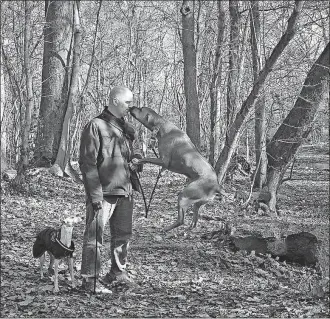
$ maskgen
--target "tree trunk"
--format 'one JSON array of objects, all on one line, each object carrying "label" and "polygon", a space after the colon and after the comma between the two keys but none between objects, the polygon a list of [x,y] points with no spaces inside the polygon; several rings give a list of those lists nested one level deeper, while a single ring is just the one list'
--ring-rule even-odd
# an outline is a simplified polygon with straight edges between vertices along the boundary
[{"label": "tree trunk", "polygon": [[295,34],[297,22],[304,1],[295,0],[295,4],[294,9],[288,21],[287,29],[265,63],[265,65],[259,74],[258,78],[246,100],[243,103],[242,107],[236,115],[235,119],[228,131],[228,140],[227,147],[224,147],[216,164],[215,170],[218,174],[218,180],[220,184],[223,182],[226,172],[238,141],[242,130],[242,128],[250,111],[254,106],[260,92],[263,87],[267,77],[281,54]]},{"label": "tree trunk", "polygon": [[236,108],[237,108],[237,94],[239,74],[239,61],[238,57],[239,51],[240,29],[240,24],[238,2],[237,0],[229,0],[230,27],[229,57],[229,66],[227,88],[227,125],[226,142],[225,147],[229,146],[228,145],[228,133],[233,121]]},{"label": "tree trunk", "polygon": [[[262,92],[255,104],[254,113],[255,111],[255,142],[256,164],[256,171],[253,173],[256,175],[255,179],[254,188],[262,188],[266,180],[266,173],[267,167],[266,156],[265,133],[266,128],[265,121],[265,99]],[[253,73],[254,83],[256,83],[261,68],[260,53],[260,26],[259,5],[259,1],[254,0],[250,0],[250,29],[251,35],[250,39],[251,43],[252,60],[253,66]]]},{"label": "tree trunk", "polygon": [[0,62],[0,74],[1,78],[0,80],[1,86],[0,84],[1,95],[0,104],[1,102],[0,108],[1,116],[0,120],[1,126],[1,166],[0,168],[2,173],[6,167],[7,169],[6,150],[6,144],[7,140],[6,131],[6,127],[4,123],[4,110],[6,103],[5,87],[4,76],[3,63],[4,63],[3,59],[3,55],[1,51]]},{"label": "tree trunk", "polygon": [[193,11],[194,1],[183,0],[182,6],[180,11],[182,15],[182,42],[184,62],[184,88],[186,100],[186,132],[196,147],[200,150],[200,116],[198,98],[197,87],[196,56],[196,52],[194,36],[194,9]]},{"label": "tree trunk", "polygon": [[42,88],[37,139],[37,148],[35,152],[35,159],[38,164],[43,166],[48,165],[55,161],[59,145],[65,111],[65,100],[67,97],[67,62],[70,51],[71,39],[72,3],[71,1],[51,1],[45,0],[46,24],[44,28],[44,47],[42,77]]},{"label": "tree trunk", "polygon": [[218,11],[218,27],[217,42],[215,50],[215,54],[212,77],[209,89],[210,91],[210,148],[209,161],[212,166],[214,166],[215,160],[215,144],[218,139],[217,129],[218,109],[218,83],[219,77],[221,73],[221,48],[223,43],[225,27],[225,14],[222,1],[217,1]]},{"label": "tree trunk", "polygon": [[24,37],[24,68],[26,89],[25,100],[25,115],[23,105],[21,108],[21,112],[23,119],[21,122],[21,148],[20,159],[18,169],[18,173],[15,179],[15,183],[22,184],[24,181],[25,171],[28,165],[29,161],[29,136],[31,124],[31,114],[33,107],[33,98],[32,75],[30,63],[30,50],[31,24],[31,13],[32,7],[31,2],[25,0],[25,14]]},{"label": "tree trunk", "polygon": [[80,28],[79,7],[79,0],[75,0],[73,4],[74,8],[74,38],[73,51],[72,68],[70,86],[68,95],[67,100],[65,117],[64,118],[62,132],[58,151],[55,163],[51,170],[56,175],[62,176],[65,170],[69,160],[70,156],[70,127],[73,111],[74,106],[74,102],[73,102],[76,97],[78,88],[78,82],[80,66],[80,52],[81,32]]},{"label": "tree trunk", "polygon": [[316,112],[323,98],[328,86],[327,81],[329,78],[329,56],[330,52],[328,43],[326,47],[312,67],[307,76],[298,98],[294,106],[285,119],[267,146],[268,167],[267,172],[268,176],[266,185],[270,194],[270,199],[268,204],[271,211],[276,211],[276,198],[277,192],[286,169],[299,147],[310,132],[312,123]]}]

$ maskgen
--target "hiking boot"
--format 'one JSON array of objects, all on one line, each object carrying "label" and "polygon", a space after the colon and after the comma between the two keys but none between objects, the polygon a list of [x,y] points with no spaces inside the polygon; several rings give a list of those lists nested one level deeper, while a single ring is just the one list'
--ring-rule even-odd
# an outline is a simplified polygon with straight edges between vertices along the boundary
[{"label": "hiking boot", "polygon": [[135,285],[134,280],[130,277],[126,271],[115,273],[111,271],[104,276],[100,278],[100,280],[103,284],[107,285],[111,285],[112,283],[130,285],[128,286],[133,286]]},{"label": "hiking boot", "polygon": [[[87,281],[84,277],[83,279],[81,289],[88,293],[94,293],[94,280],[95,279],[91,278]],[[103,286],[97,281],[96,282],[96,286],[95,293],[106,294],[110,294],[113,292],[107,288]]]}]

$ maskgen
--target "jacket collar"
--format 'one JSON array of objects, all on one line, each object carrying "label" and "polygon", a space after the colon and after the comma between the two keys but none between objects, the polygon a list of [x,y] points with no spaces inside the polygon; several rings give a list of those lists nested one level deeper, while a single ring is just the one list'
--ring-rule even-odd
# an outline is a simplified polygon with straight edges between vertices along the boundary
[{"label": "jacket collar", "polygon": [[123,132],[126,136],[128,138],[131,140],[135,140],[135,130],[133,126],[129,123],[124,120],[124,118],[118,118],[113,115],[109,110],[106,109],[97,117],[115,126]]}]

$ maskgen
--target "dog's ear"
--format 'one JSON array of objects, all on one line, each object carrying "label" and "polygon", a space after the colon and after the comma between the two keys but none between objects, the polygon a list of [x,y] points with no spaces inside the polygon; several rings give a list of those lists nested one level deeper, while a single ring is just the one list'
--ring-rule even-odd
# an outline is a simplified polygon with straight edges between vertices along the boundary
[{"label": "dog's ear", "polygon": [[82,221],[82,218],[80,217],[74,217],[74,223],[78,223]]},{"label": "dog's ear", "polygon": [[78,223],[83,220],[82,219],[81,217],[68,217],[64,219],[63,222],[64,224],[71,225]]}]

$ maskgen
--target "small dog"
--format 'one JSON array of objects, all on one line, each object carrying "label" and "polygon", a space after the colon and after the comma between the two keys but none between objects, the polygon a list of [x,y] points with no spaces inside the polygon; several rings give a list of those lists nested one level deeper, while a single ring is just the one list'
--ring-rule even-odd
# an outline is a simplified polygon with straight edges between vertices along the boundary
[{"label": "small dog", "polygon": [[40,262],[40,270],[41,280],[43,277],[43,267],[45,260],[45,253],[48,252],[50,259],[50,264],[48,270],[52,269],[54,264],[54,291],[55,293],[59,292],[58,283],[58,266],[61,259],[68,256],[68,262],[72,284],[73,289],[75,286],[73,270],[73,253],[75,248],[73,243],[72,238],[73,225],[83,220],[79,217],[69,217],[63,220],[61,228],[57,230],[49,227],[41,231],[37,236],[33,246],[33,258],[39,258]]},{"label": "small dog", "polygon": [[193,221],[190,228],[196,227],[200,207],[206,203],[223,194],[218,183],[216,172],[206,159],[200,153],[196,148],[186,133],[185,133],[172,123],[168,121],[151,109],[147,107],[138,108],[133,106],[129,110],[131,115],[151,131],[158,141],[159,158],[145,158],[136,160],[136,163],[148,163],[158,165],[171,171],[185,175],[189,178],[189,183],[178,196],[178,220],[164,230],[167,231],[184,224],[184,216],[189,207],[193,205]]}]

